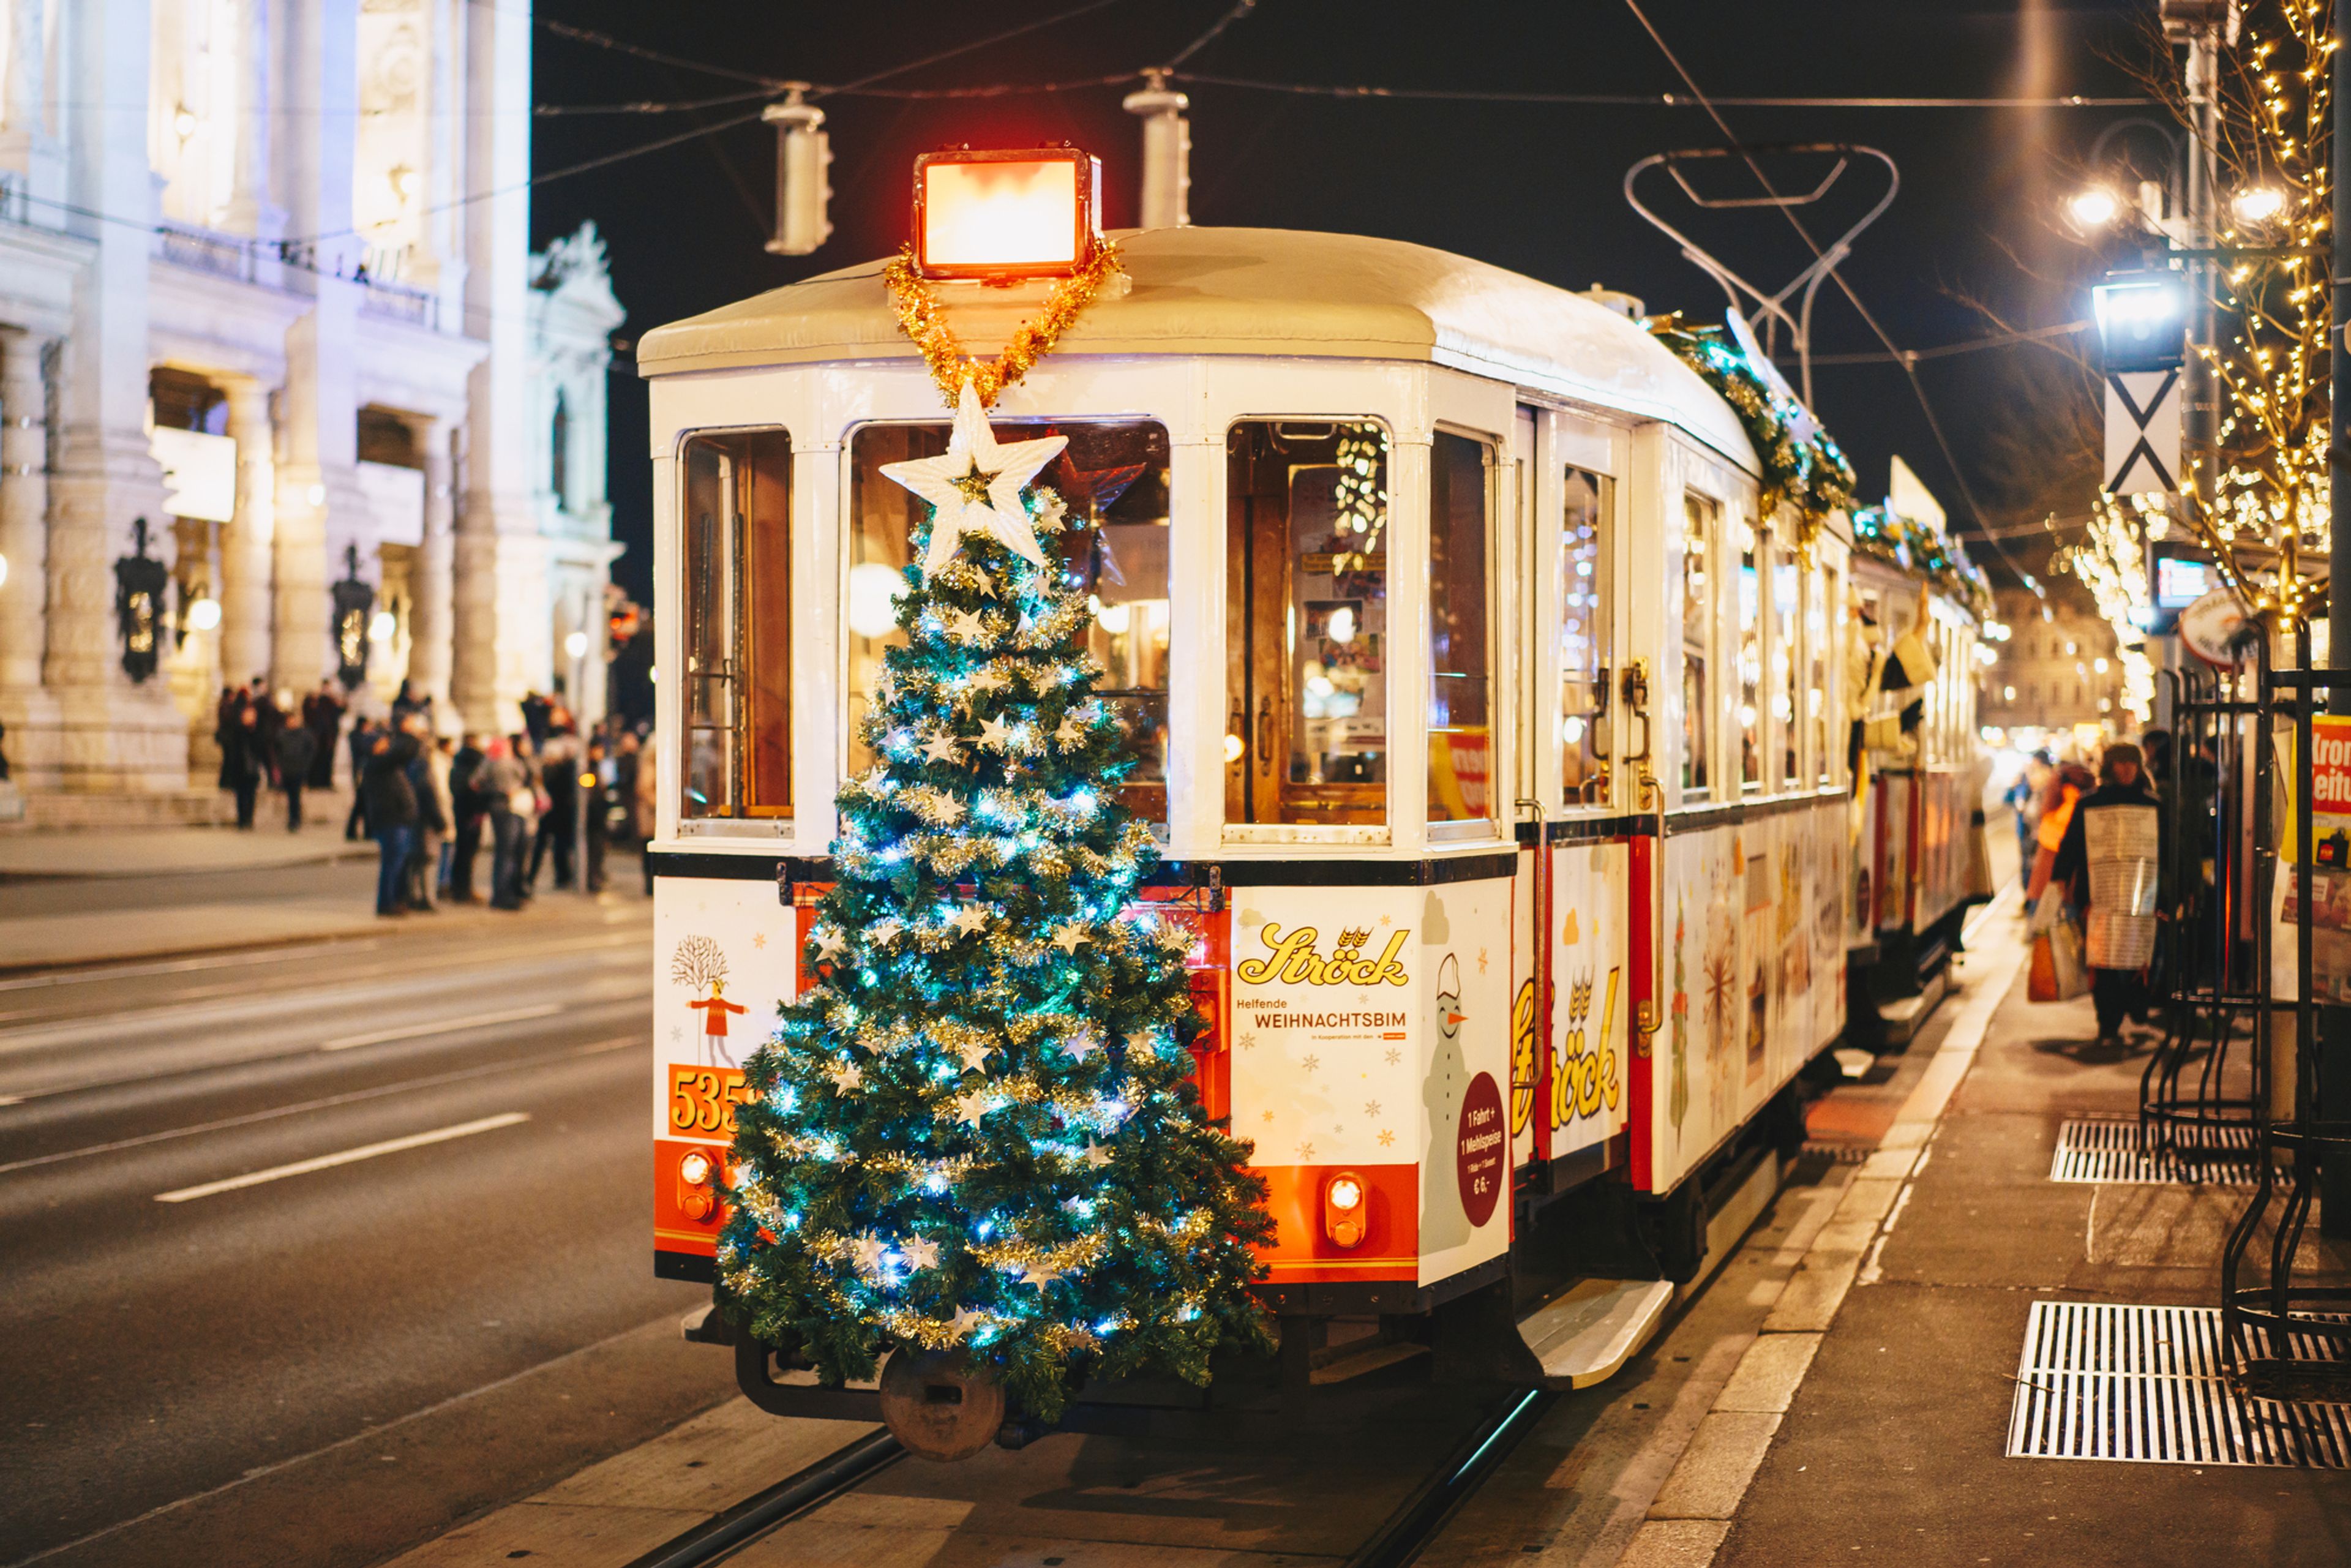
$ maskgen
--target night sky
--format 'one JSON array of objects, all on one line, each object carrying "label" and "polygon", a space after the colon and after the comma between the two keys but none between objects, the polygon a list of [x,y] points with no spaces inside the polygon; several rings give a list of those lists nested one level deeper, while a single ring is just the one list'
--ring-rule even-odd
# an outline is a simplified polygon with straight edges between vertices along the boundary
[{"label": "night sky", "polygon": [[[1577,290],[1597,281],[1706,320],[1720,319],[1721,293],[1624,202],[1623,174],[1647,153],[1721,142],[1702,110],[1319,99],[1181,82],[1192,99],[1194,222],[1362,233],[1442,246]],[[1108,225],[1133,224],[1139,136],[1117,86],[958,101],[839,96],[823,100],[834,156],[831,240],[810,257],[769,256],[775,136],[757,122],[539,185],[533,197],[538,243],[593,218],[607,239],[616,293],[631,313],[619,339],[782,284],[889,254],[904,237],[906,174],[916,153],[947,142],[1014,146],[1070,140],[1103,159]],[[1998,331],[1973,299],[2020,329],[2079,319],[2104,258],[2064,232],[2057,200],[2080,181],[2092,141],[2131,110],[1724,108],[1745,143],[1848,141],[1881,147],[1900,165],[1901,194],[1858,243],[1844,274],[1902,349],[1940,346]],[[2128,95],[2153,1],[1963,7],[1940,0],[1646,0],[1646,12],[1708,95]],[[1187,63],[1197,72],[1279,81],[1559,92],[1678,92],[1682,83],[1622,0],[1441,6],[1367,0],[1265,0]],[[2078,434],[2095,409],[2080,367],[2050,350],[2022,345],[1936,360],[1919,372],[1969,487],[1956,483],[1901,370],[1889,363],[1816,366],[1817,411],[1855,459],[1865,498],[1884,495],[1889,455],[1903,455],[1965,528],[1982,517],[2036,570],[2049,549],[2042,517],[2084,514],[2097,479]],[[548,0],[538,14],[683,58],[763,76],[841,84],[1072,7],[1078,0],[1006,0],[982,8],[928,0],[819,6],[732,0]],[[758,110],[758,87],[592,46],[536,28],[536,99],[541,106],[752,96],[686,113],[538,117],[533,161],[539,174]],[[926,89],[1102,76],[1158,61],[1207,27],[1230,0],[1116,0],[1082,16],[883,83]],[[614,361],[611,481],[623,586],[650,593],[650,499],[643,390],[625,353]],[[1806,257],[1783,219],[1754,211],[1693,219],[1698,235],[1750,279],[1776,288]],[[1832,285],[1818,307],[1816,355],[1876,351],[1879,341]],[[1818,234],[1837,232],[1883,188],[1859,166],[1808,218]],[[1819,177],[1819,162],[1772,164],[1789,188]],[[1752,193],[1737,165],[1720,164],[1721,194]],[[1988,545],[1971,552],[2007,581]]]}]

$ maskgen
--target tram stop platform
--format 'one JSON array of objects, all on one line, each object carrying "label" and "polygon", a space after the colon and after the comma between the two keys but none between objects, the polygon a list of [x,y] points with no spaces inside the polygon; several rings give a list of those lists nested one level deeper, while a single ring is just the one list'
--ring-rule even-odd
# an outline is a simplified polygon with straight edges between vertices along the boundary
[{"label": "tram stop platform", "polygon": [[[1865,1235],[1850,1285],[1818,1334],[1771,1321],[1736,1365],[1621,1558],[1621,1568],[1778,1568],[1786,1564],[1898,1561],[1909,1568],[1994,1564],[2342,1564],[2351,1557],[2351,1404],[2272,1405],[2245,1399],[2221,1375],[2219,1312],[2223,1243],[2252,1193],[2251,1161],[2188,1179],[2141,1155],[2135,1124],[2151,1033],[2118,1051],[2097,1050],[2090,1001],[2034,1005],[2026,997],[2014,895],[1984,912],[1959,991],[1882,1087],[1857,1083],[1814,1104],[1812,1151],[1871,1149],[1806,1261],[1834,1270]],[[2315,1217],[2296,1257],[2295,1282],[2342,1284],[2351,1250],[2317,1238]],[[1500,1562],[1491,1539],[1450,1559]],[[2252,1260],[2266,1260],[2274,1229],[2257,1230]]]}]

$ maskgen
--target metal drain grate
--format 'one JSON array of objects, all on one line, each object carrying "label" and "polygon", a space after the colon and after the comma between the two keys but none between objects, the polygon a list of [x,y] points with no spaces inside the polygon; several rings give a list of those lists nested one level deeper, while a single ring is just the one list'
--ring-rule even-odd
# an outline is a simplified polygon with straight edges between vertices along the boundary
[{"label": "metal drain grate", "polygon": [[2208,1135],[2220,1147],[2214,1157],[2203,1161],[2184,1160],[2169,1151],[2152,1153],[2144,1146],[2140,1124],[2134,1118],[2068,1119],[2061,1124],[2052,1165],[2051,1180],[2063,1183],[2184,1184],[2251,1186],[2253,1181],[2253,1133],[2250,1125],[2216,1127]]},{"label": "metal drain grate", "polygon": [[[2220,1312],[2210,1308],[2041,1301],[2033,1302],[2020,1364],[2006,1452],[2008,1457],[2351,1469],[2351,1406],[2252,1399],[2232,1387],[2224,1375]],[[2339,1359],[2329,1341],[2294,1335],[2291,1354],[2306,1359]],[[2268,1337],[2255,1330],[2254,1354],[2268,1354]]]}]

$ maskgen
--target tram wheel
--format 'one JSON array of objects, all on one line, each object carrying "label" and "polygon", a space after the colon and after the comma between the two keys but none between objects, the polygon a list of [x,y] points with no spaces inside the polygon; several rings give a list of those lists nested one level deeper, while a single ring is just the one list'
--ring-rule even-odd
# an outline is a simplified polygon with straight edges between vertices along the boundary
[{"label": "tram wheel", "polygon": [[910,1452],[933,1461],[952,1462],[969,1458],[993,1443],[1005,1422],[1006,1395],[991,1374],[971,1367],[959,1353],[900,1349],[892,1352],[883,1366],[879,1385],[883,1416],[890,1433]]}]

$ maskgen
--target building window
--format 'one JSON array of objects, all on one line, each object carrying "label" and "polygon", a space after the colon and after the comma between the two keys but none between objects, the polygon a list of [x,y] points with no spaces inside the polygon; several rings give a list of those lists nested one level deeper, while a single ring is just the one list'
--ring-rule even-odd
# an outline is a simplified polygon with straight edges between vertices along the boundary
[{"label": "building window", "polygon": [[563,391],[557,389],[549,429],[550,470],[549,487],[560,510],[570,512],[569,434],[569,416]]},{"label": "building window", "polygon": [[[1066,436],[1067,448],[1033,483],[1061,497],[1072,526],[1061,537],[1064,564],[1085,581],[1094,614],[1086,632],[1086,649],[1104,672],[1093,689],[1125,721],[1136,760],[1117,797],[1148,821],[1165,823],[1167,730],[1169,439],[1163,424],[1143,422],[1002,422],[993,425],[999,441]],[[852,436],[846,617],[848,771],[871,767],[875,756],[863,733],[885,653],[907,641],[896,623],[895,599],[904,591],[916,528],[927,521],[928,508],[918,497],[878,472],[883,465],[945,454],[952,427],[940,423],[863,426]]]},{"label": "building window", "polygon": [[1708,559],[1719,519],[1719,507],[1713,500],[1685,492],[1685,530],[1682,551],[1681,689],[1683,717],[1681,775],[1682,793],[1686,799],[1703,797],[1710,791],[1708,717],[1711,694],[1709,676],[1713,613]]},{"label": "building window", "polygon": [[1586,786],[1602,777],[1601,727],[1605,723],[1609,699],[1609,541],[1613,511],[1613,481],[1571,466],[1566,470],[1559,563],[1561,685],[1558,704],[1563,797],[1570,804],[1582,800]]},{"label": "building window", "polygon": [[791,816],[789,436],[780,429],[691,435],[683,448],[684,708],[686,723],[681,817],[685,821]]},{"label": "building window", "polygon": [[1377,423],[1251,420],[1234,423],[1228,435],[1227,821],[1235,824],[1384,824],[1388,787],[1387,603],[1389,435]]}]

